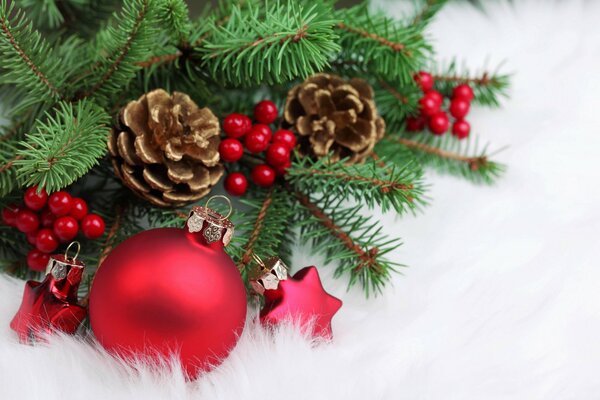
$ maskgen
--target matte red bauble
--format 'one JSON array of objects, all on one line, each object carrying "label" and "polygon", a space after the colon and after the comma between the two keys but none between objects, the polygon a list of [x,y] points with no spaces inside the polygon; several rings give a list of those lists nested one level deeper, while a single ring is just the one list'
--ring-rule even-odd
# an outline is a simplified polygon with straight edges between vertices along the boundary
[{"label": "matte red bauble", "polygon": [[162,228],[145,231],[129,238],[114,249],[99,267],[91,288],[89,307],[91,327],[98,341],[109,351],[125,356],[140,355],[147,357],[179,355],[182,366],[191,379],[220,363],[234,347],[243,330],[246,314],[246,292],[238,270],[232,260],[222,248],[230,242],[234,227],[226,217],[206,207],[193,207],[184,229],[176,228]]}]

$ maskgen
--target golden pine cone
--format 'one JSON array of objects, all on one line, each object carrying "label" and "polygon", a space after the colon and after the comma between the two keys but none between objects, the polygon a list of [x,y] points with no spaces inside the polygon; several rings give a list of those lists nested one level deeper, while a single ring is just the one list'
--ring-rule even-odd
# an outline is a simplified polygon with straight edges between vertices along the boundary
[{"label": "golden pine cone", "polygon": [[300,153],[319,158],[330,154],[331,159],[335,161],[346,158],[348,163],[359,163],[370,155],[375,144],[384,136],[385,128],[384,120],[379,116],[374,101],[374,93],[372,88],[365,80],[356,78],[347,81],[336,75],[321,73],[307,78],[304,82],[291,89],[288,93],[284,111],[284,118],[287,124],[293,126],[299,135]]},{"label": "golden pine cone", "polygon": [[224,171],[218,151],[220,140],[218,119],[209,108],[199,109],[195,102],[186,94],[175,92],[171,95],[161,89],[157,89],[141,96],[138,100],[129,102],[120,112],[118,126],[112,130],[108,145],[115,171],[122,181],[137,194],[156,206],[167,207],[178,207],[196,201],[209,193],[212,187],[218,182]]}]

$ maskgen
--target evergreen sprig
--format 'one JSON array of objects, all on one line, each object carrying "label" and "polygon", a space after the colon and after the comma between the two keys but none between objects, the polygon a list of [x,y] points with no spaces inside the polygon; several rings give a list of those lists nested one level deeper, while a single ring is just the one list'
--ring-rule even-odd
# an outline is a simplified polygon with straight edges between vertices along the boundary
[{"label": "evergreen sprig", "polygon": [[375,100],[379,110],[386,123],[387,130],[395,131],[404,126],[405,117],[416,113],[418,109],[418,101],[423,94],[413,81],[408,84],[402,85],[396,82],[389,82],[383,79],[379,79],[374,82]]},{"label": "evergreen sprig", "polygon": [[37,120],[36,131],[27,134],[26,139],[20,143],[21,148],[17,152],[17,158],[14,163],[18,176],[26,186],[36,185],[43,187],[49,192],[53,192],[70,184],[90,170],[106,152],[106,143],[109,131],[108,125],[110,121],[108,114],[91,102],[84,100],[75,104],[64,102],[59,103],[52,113],[48,113],[45,120]]},{"label": "evergreen sprig", "polygon": [[192,29],[192,23],[189,16],[189,11],[186,3],[182,0],[162,0],[162,3],[159,8],[159,16],[166,19],[168,30],[168,34],[175,39],[175,42],[180,45],[187,45]]},{"label": "evergreen sprig", "polygon": [[297,78],[302,78],[324,69],[332,55],[339,51],[339,46],[336,42],[337,37],[333,30],[333,26],[337,21],[332,18],[333,11],[328,3],[319,2],[309,5],[292,0],[266,2],[263,8],[253,5],[245,7],[233,6],[229,17],[226,22],[219,25],[217,20],[212,20],[209,29],[213,33],[203,41],[199,50],[203,57],[204,65],[218,82],[235,85],[268,84],[284,82]]}]

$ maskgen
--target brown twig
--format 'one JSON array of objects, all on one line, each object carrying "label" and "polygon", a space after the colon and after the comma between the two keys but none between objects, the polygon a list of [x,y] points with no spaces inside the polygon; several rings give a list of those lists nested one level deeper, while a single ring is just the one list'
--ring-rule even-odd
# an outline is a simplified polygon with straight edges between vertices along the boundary
[{"label": "brown twig", "polygon": [[252,259],[253,250],[256,243],[260,235],[267,212],[269,208],[272,203],[273,199],[274,188],[272,187],[266,195],[258,214],[248,240],[244,248],[244,252],[238,265],[238,269],[242,271],[248,266]]},{"label": "brown twig", "polygon": [[487,156],[465,156],[429,145],[403,138],[394,138],[392,139],[410,148],[417,149],[427,153],[436,155],[440,157],[455,161],[467,163],[471,170],[475,171],[487,164]]},{"label": "brown twig", "polygon": [[488,72],[484,72],[480,77],[474,77],[472,78],[463,76],[455,75],[434,75],[433,78],[435,81],[450,82],[454,82],[473,83],[479,85],[485,86],[494,83],[495,79],[490,77]]},{"label": "brown twig", "polygon": [[154,56],[145,61],[137,62],[136,65],[144,68],[149,67],[156,64],[160,64],[174,61],[178,59],[183,53],[183,52],[179,50],[175,53],[162,55],[158,56]]},{"label": "brown twig", "polygon": [[338,28],[353,33],[357,34],[363,37],[372,39],[376,41],[385,46],[389,47],[396,52],[404,50],[406,46],[401,43],[396,43],[389,40],[385,38],[370,32],[360,29],[349,26],[340,21],[337,25]]},{"label": "brown twig", "polygon": [[10,169],[14,164],[16,161],[21,159],[24,157],[21,155],[17,155],[12,159],[10,160],[5,164],[1,166],[0,167],[0,173],[3,173]]},{"label": "brown twig", "polygon": [[345,173],[332,173],[322,170],[310,168],[311,169],[299,169],[305,171],[311,175],[323,175],[347,181],[355,181],[366,182],[378,187],[381,192],[386,193],[390,192],[390,190],[412,190],[415,186],[412,184],[408,184],[391,181],[382,180],[375,178],[371,178],[354,175],[352,175]]}]

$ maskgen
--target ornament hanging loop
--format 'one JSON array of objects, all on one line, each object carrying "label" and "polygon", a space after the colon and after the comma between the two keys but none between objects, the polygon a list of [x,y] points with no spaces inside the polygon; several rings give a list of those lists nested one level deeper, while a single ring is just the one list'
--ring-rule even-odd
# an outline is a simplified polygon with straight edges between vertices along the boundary
[{"label": "ornament hanging loop", "polygon": [[252,255],[253,260],[261,267],[264,268],[266,268],[266,266],[264,262],[258,255],[253,252]]},{"label": "ornament hanging loop", "polygon": [[[76,260],[80,253],[81,247],[80,243],[77,241],[72,241],[67,247],[65,251],[64,256],[65,260],[66,260],[71,262]],[[68,253],[72,246],[76,246],[76,250],[75,254],[71,259],[68,254]]]},{"label": "ornament hanging loop", "polygon": [[217,219],[221,220],[225,220],[228,219],[231,215],[233,211],[233,207],[231,201],[227,196],[223,195],[213,195],[206,201],[205,206],[206,209],[210,209],[209,204],[212,200],[219,198],[224,199],[227,204],[229,208],[228,212],[225,216],[221,216]]}]

